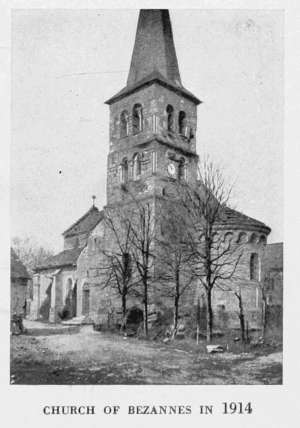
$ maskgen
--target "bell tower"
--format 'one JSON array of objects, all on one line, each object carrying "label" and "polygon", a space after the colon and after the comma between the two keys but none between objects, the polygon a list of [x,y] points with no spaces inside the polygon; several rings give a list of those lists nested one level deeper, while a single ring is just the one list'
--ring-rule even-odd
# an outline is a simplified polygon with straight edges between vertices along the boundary
[{"label": "bell tower", "polygon": [[106,102],[110,107],[110,142],[107,166],[107,204],[111,205],[124,201],[130,191],[136,197],[167,196],[168,184],[175,180],[185,180],[191,183],[196,182],[198,157],[196,150],[197,106],[201,101],[197,98],[182,85],[174,43],[169,10],[147,9],[140,11],[134,46],[129,73],[126,86]]}]

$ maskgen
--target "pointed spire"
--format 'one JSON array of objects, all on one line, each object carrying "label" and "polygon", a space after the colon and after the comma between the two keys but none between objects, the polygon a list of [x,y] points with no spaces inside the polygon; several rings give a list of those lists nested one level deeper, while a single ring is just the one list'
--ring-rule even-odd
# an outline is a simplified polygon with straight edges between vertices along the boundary
[{"label": "pointed spire", "polygon": [[180,87],[182,86],[173,38],[172,28],[168,9],[141,9],[139,16],[138,23],[133,53],[127,83],[128,87],[134,85],[155,71],[160,73],[167,81]]},{"label": "pointed spire", "polygon": [[126,87],[105,102],[109,105],[134,92],[143,86],[155,81],[175,91],[188,98],[198,105],[202,102],[189,91],[183,87],[180,76],[174,43],[172,29],[169,12],[167,9],[141,9],[139,16],[135,41],[129,73]]}]

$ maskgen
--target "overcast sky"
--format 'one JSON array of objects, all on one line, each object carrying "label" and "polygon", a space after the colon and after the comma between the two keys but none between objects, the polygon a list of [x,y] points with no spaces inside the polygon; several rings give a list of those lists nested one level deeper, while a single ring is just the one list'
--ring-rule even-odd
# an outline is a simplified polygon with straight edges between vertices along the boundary
[{"label": "overcast sky", "polygon": [[[62,248],[61,233],[89,209],[92,203],[91,195],[96,194],[99,209],[105,204],[106,160],[109,144],[108,137],[109,111],[104,102],[125,85],[131,58],[138,16],[138,10],[44,10],[14,10],[12,25],[12,111],[11,198],[12,236],[33,237],[36,241],[57,251]],[[203,101],[198,110],[197,150],[199,154],[208,153],[215,162],[222,164],[228,177],[235,182],[234,204],[237,209],[268,224],[273,229],[268,242],[283,241],[283,16],[281,11],[219,10],[171,10],[174,38],[183,85]]]}]

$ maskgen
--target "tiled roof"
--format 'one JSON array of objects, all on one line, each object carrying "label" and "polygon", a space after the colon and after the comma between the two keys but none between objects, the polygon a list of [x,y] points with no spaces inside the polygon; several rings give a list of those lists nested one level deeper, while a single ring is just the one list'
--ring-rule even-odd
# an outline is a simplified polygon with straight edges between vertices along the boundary
[{"label": "tiled roof", "polygon": [[46,269],[55,268],[66,266],[76,266],[77,260],[83,248],[81,248],[77,247],[77,248],[68,249],[46,259],[42,264],[37,266],[34,270],[38,271]]},{"label": "tiled roof", "polygon": [[25,266],[24,265],[20,260],[13,249],[11,247],[11,278],[16,279],[30,279],[30,277]]},{"label": "tiled roof", "polygon": [[283,243],[274,243],[266,245],[265,255],[264,258],[265,266],[267,271],[274,269],[278,269],[281,270],[283,269]]},{"label": "tiled roof", "polygon": [[267,225],[260,221],[250,217],[238,211],[228,207],[225,207],[222,212],[222,217],[219,222],[219,224],[231,226],[241,226],[245,227],[263,229],[265,233],[269,234],[271,230]]},{"label": "tiled roof", "polygon": [[86,232],[90,232],[103,218],[103,211],[99,211],[97,207],[93,206],[88,210],[88,211],[64,232],[63,231],[63,236],[65,237],[77,235]]}]

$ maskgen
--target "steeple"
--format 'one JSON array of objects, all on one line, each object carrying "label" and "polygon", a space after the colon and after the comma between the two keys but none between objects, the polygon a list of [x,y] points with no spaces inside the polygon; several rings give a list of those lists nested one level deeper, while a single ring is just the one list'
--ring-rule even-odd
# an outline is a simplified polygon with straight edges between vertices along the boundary
[{"label": "steeple", "polygon": [[202,102],[190,92],[183,87],[181,80],[175,48],[172,29],[169,12],[167,9],[143,9],[140,10],[133,52],[126,87],[111,98],[105,102],[111,104],[127,95],[134,92],[138,89],[153,82],[158,82],[164,86],[174,90],[192,101],[196,104]]},{"label": "steeple", "polygon": [[109,206],[118,203],[130,202],[130,195],[151,199],[154,195],[168,197],[168,192],[166,188],[173,179],[186,180],[190,183],[196,182],[198,157],[196,149],[197,106],[201,101],[182,86],[173,38],[170,16],[168,10],[148,9],[140,11],[131,63],[126,86],[119,92],[106,102],[110,107],[110,123],[107,183],[107,201]]},{"label": "steeple", "polygon": [[134,85],[154,72],[158,72],[169,82],[177,86],[182,86],[175,49],[169,11],[166,9],[141,9],[139,16],[135,41],[127,83],[128,87]]}]

